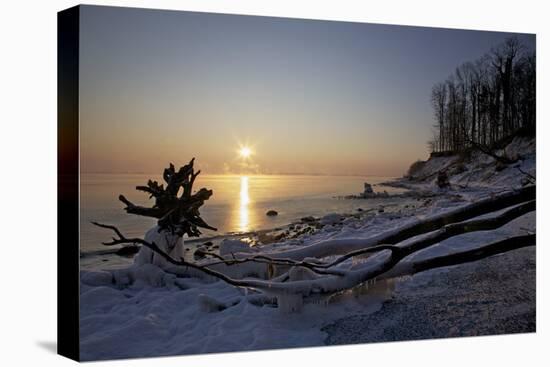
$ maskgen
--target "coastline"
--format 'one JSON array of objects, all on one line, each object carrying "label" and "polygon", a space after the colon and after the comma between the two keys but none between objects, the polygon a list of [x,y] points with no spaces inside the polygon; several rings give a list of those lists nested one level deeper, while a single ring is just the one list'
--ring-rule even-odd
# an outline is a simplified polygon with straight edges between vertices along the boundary
[{"label": "coastline", "polygon": [[[305,301],[301,313],[284,313],[271,303],[257,304],[247,291],[221,281],[164,271],[153,265],[143,268],[125,269],[97,260],[99,268],[81,269],[81,348],[83,359],[108,359],[144,355],[151,356],[256,350],[370,342],[397,341],[536,331],[535,274],[535,247],[528,247],[464,264],[421,272],[411,276],[374,279],[325,299],[313,297]],[[429,190],[434,194],[429,197],[416,196],[395,198],[398,205],[379,208],[380,203],[389,204],[391,199],[350,199],[374,203],[374,209],[344,215],[335,213],[307,220],[290,230],[292,224],[271,230],[262,234],[289,233],[268,243],[249,245],[240,243],[238,249],[251,255],[298,251],[325,241],[339,243],[350,241],[362,242],[414,223],[459,209],[502,192],[524,187],[523,180],[514,164],[499,170],[478,159],[472,161],[468,171],[451,176],[449,187],[438,188],[432,180],[397,180],[396,185],[406,184],[411,190]],[[434,244],[400,260],[404,265],[456,252],[475,249],[498,240],[536,231],[536,212],[531,211],[495,229],[461,234]],[[535,175],[535,151],[520,162],[522,169]],[[350,267],[369,261],[370,256],[345,262]],[[438,162],[434,169],[455,163],[452,156],[447,162]],[[495,217],[499,210],[475,218]],[[128,266],[133,259],[110,255],[126,261]],[[292,238],[288,234],[297,234],[306,228],[313,228]]]},{"label": "coastline", "polygon": [[[227,240],[239,240],[249,244],[252,249],[260,249],[275,242],[294,239],[300,239],[301,244],[308,241],[300,238],[304,235],[313,235],[324,227],[333,225],[337,227],[344,225],[346,220],[363,220],[367,217],[382,210],[388,213],[397,213],[405,206],[411,205],[423,195],[412,195],[404,196],[400,194],[393,194],[387,197],[372,198],[362,198],[357,196],[349,197],[327,197],[327,199],[338,201],[343,200],[364,203],[359,210],[350,210],[326,214],[310,213],[311,215],[296,219],[284,224],[267,228],[242,232],[230,232],[194,238],[183,238],[186,245],[185,259],[192,260],[194,252],[206,243],[210,243],[210,250],[217,251],[222,241]],[[126,253],[119,253],[121,246],[115,246],[97,250],[81,251],[80,256],[82,269],[87,270],[113,269],[130,265],[140,246],[137,246]],[[377,184],[378,188],[391,186],[384,184]],[[133,246],[124,246],[128,248]]]}]

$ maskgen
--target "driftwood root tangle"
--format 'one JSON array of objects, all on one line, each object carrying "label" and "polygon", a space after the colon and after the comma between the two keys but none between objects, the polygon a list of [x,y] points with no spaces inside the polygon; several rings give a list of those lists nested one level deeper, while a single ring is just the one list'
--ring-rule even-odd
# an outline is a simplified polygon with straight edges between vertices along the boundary
[{"label": "driftwood root tangle", "polygon": [[119,195],[119,200],[126,205],[125,209],[127,213],[155,218],[158,219],[158,224],[161,229],[168,229],[172,232],[182,236],[186,234],[190,237],[198,237],[201,233],[198,228],[204,228],[212,230],[217,230],[216,228],[209,225],[200,217],[199,209],[212,195],[214,191],[202,188],[193,194],[193,185],[200,171],[194,172],[194,157],[188,164],[182,167],[177,172],[172,162],[164,171],[163,176],[166,186],[150,179],[146,186],[137,186],[136,190],[148,193],[150,197],[155,199],[155,204],[151,207],[140,206],[134,204],[123,195]]}]

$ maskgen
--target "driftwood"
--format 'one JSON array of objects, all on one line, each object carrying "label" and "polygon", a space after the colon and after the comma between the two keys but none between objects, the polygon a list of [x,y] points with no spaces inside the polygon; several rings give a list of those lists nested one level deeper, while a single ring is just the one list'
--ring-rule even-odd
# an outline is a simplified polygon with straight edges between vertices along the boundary
[{"label": "driftwood", "polygon": [[482,199],[463,207],[425,219],[417,221],[394,230],[372,237],[365,239],[334,239],[321,241],[299,249],[273,254],[271,255],[276,258],[288,258],[296,260],[300,260],[310,257],[319,258],[347,253],[348,252],[382,244],[396,244],[414,236],[431,232],[451,223],[459,222],[506,208],[527,201],[535,200],[536,192],[536,186],[532,185],[517,190],[509,191],[493,197]]},{"label": "driftwood", "polygon": [[527,234],[513,237],[498,241],[473,249],[432,258],[416,262],[412,264],[413,273],[416,273],[436,268],[450,266],[479,260],[490,256],[529,246],[533,246],[536,245],[536,234]]},{"label": "driftwood", "polygon": [[[127,213],[156,218],[160,229],[168,229],[172,232],[182,236],[186,234],[190,237],[198,237],[201,233],[198,227],[213,230],[217,230],[216,228],[209,225],[200,217],[199,209],[213,194],[212,190],[208,190],[203,188],[193,194],[192,191],[196,177],[200,174],[200,170],[196,172],[194,170],[194,157],[188,164],[182,167],[177,171],[172,163],[164,170],[163,177],[167,187],[155,181],[149,180],[146,186],[137,186],[136,190],[147,193],[156,200],[152,207],[139,206],[134,204],[121,194],[118,199],[126,205],[125,209]],[[181,196],[177,195],[181,190]]]},{"label": "driftwood", "polygon": [[[93,223],[99,226],[113,231],[118,236],[104,245],[137,243],[149,248],[177,267],[187,267],[222,280],[233,286],[254,289],[272,297],[276,295],[280,307],[289,310],[299,310],[304,298],[309,296],[330,295],[393,272],[405,257],[447,239],[464,233],[496,229],[518,217],[535,210],[535,187],[531,186],[482,200],[459,209],[430,218],[411,225],[405,226],[386,235],[378,236],[371,240],[347,243],[342,239],[338,246],[331,244],[322,247],[319,243],[302,249],[301,255],[309,255],[307,259],[296,256],[296,252],[277,253],[251,256],[244,254],[234,254],[224,257],[210,253],[205,254],[214,258],[214,262],[193,263],[171,257],[154,243],[150,243],[139,238],[126,238],[115,226]],[[527,234],[498,241],[472,249],[413,263],[409,267],[409,273],[478,260],[492,255],[535,244],[535,234]],[[288,270],[277,278],[271,279],[230,277],[224,272],[230,267],[239,266],[245,263],[254,263],[260,266],[281,267]],[[377,254],[351,266],[345,261],[364,254]],[[323,257],[338,255],[339,251],[332,251],[339,247],[347,251],[335,260],[324,262]],[[312,275],[300,278],[291,275],[294,269],[303,269]],[[494,217],[478,219],[472,218],[504,209],[506,209]],[[400,242],[422,234],[416,240],[401,244]]]},{"label": "driftwood", "polygon": [[[536,210],[536,202],[533,200],[513,207],[494,217],[448,224],[426,236],[402,246],[390,245],[379,245],[365,248],[349,252],[335,260],[327,263],[322,262],[298,261],[287,258],[280,258],[275,256],[259,255],[241,258],[232,257],[228,259],[212,253],[204,252],[205,255],[213,257],[219,260],[219,262],[209,263],[208,267],[222,263],[229,266],[249,262],[254,262],[275,265],[304,267],[317,272],[321,269],[328,269],[336,266],[351,258],[367,254],[388,250],[392,252],[392,257],[400,259],[411,254],[452,237],[467,233],[479,231],[484,231],[496,229],[517,218],[525,214]],[[342,272],[336,272],[328,273],[323,274],[342,275]]]}]

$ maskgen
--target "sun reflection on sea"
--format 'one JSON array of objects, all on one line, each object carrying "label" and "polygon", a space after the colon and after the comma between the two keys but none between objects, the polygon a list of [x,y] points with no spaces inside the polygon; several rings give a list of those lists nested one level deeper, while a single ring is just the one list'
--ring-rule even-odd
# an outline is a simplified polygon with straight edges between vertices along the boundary
[{"label": "sun reflection on sea", "polygon": [[247,232],[249,229],[249,208],[248,206],[250,202],[249,191],[249,178],[246,176],[241,176],[240,181],[240,195],[239,218],[240,218],[239,225],[239,230],[242,232]]}]

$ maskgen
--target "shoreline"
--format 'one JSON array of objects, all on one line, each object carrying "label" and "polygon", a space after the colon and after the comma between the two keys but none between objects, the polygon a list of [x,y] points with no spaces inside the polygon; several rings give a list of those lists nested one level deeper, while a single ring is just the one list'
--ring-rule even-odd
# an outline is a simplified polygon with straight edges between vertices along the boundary
[{"label": "shoreline", "polygon": [[[463,188],[456,186],[441,190],[430,186],[423,182],[411,181],[404,177],[400,177],[393,180],[375,184],[376,187],[394,187],[405,189],[405,193],[395,193],[388,196],[374,197],[362,197],[358,195],[331,197],[332,200],[346,200],[370,203],[371,208],[337,213],[331,213],[324,216],[308,216],[275,227],[239,233],[230,232],[211,236],[184,239],[186,246],[184,256],[185,260],[201,260],[193,256],[197,250],[208,250],[217,254],[221,242],[225,240],[239,240],[248,244],[253,251],[261,251],[274,244],[291,240],[299,241],[295,245],[303,245],[308,239],[303,236],[314,235],[325,227],[333,227],[334,232],[338,232],[339,228],[344,226],[347,220],[356,220],[360,222],[383,213],[388,214],[395,214],[395,219],[400,219],[407,211],[411,216],[423,215],[417,212],[421,207],[430,208],[434,200],[447,198],[451,201],[459,202],[501,191],[501,188],[478,187]],[[81,266],[83,270],[104,270],[127,266],[132,263],[135,256],[141,247],[130,245],[89,251],[80,252]],[[118,253],[121,249],[129,251]]]},{"label": "shoreline", "polygon": [[[353,195],[342,197],[329,196],[333,200],[355,200],[359,202],[368,202],[371,208],[332,213],[324,215],[312,215],[296,219],[282,225],[239,233],[235,232],[230,232],[195,238],[184,238],[185,245],[191,245],[186,252],[186,258],[191,259],[187,256],[192,254],[205,243],[212,243],[215,250],[223,240],[240,240],[247,243],[253,248],[260,248],[271,244],[280,240],[299,239],[301,235],[314,233],[328,224],[337,226],[349,218],[361,219],[373,212],[384,211],[388,208],[403,206],[409,201],[419,200],[426,197],[419,195],[403,195],[400,193],[382,197],[366,198]],[[95,267],[101,265],[109,265],[105,268],[128,265],[141,246],[137,245],[135,249],[129,249],[128,253],[119,253],[120,249],[134,247],[130,245],[93,250],[80,251],[80,260],[84,260],[83,269],[88,270],[100,270]],[[335,216],[340,216],[340,222],[320,224],[324,217]],[[392,187],[386,183],[374,184],[378,187]],[[400,201],[396,203],[382,204],[389,201]],[[89,262],[97,265],[91,266],[85,264]],[[403,178],[394,178],[395,182]],[[99,261],[92,262],[93,258]],[[377,202],[372,203],[373,199]]]}]

